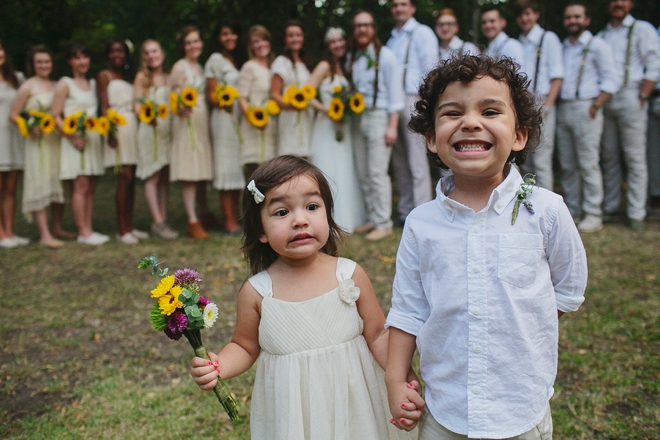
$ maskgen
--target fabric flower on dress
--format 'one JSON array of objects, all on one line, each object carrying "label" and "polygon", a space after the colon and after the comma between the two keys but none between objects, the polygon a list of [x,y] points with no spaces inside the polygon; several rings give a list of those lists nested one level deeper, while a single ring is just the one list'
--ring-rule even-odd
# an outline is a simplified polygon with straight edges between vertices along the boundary
[{"label": "fabric flower on dress", "polygon": [[354,281],[350,278],[344,280],[340,282],[338,287],[339,293],[340,298],[346,303],[351,306],[354,306],[356,301],[359,297],[360,293],[360,288],[356,287]]}]

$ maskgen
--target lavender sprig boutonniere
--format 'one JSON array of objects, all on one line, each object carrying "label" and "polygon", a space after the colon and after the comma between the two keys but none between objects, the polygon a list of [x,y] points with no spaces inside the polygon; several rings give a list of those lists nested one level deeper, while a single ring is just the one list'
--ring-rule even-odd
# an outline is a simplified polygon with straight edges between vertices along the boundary
[{"label": "lavender sprig boutonniere", "polygon": [[516,192],[516,199],[513,210],[511,224],[514,225],[519,213],[519,208],[521,204],[533,215],[534,211],[532,204],[527,198],[533,191],[533,187],[536,185],[535,174],[527,174],[523,177],[523,181],[520,185],[520,189]]}]

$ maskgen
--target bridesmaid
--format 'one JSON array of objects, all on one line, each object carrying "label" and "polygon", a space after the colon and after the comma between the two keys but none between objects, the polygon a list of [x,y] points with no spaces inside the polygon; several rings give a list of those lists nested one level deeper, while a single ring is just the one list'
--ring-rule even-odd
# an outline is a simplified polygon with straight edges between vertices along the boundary
[{"label": "bridesmaid", "polygon": [[51,113],[55,118],[57,126],[63,133],[61,144],[60,179],[73,181],[72,199],[71,204],[75,223],[78,230],[78,243],[89,245],[102,245],[108,241],[109,237],[94,231],[92,227],[93,199],[99,176],[104,173],[100,135],[88,129],[82,137],[79,131],[72,134],[65,134],[63,128],[63,118],[79,111],[85,112],[88,117],[96,117],[98,104],[95,80],[87,78],[90,62],[90,57],[85,44],[74,43],[70,46],[67,56],[67,61],[72,71],[72,77],[63,77],[56,84]]},{"label": "bridesmaid", "polygon": [[16,207],[16,187],[19,175],[24,166],[23,140],[18,130],[9,120],[10,109],[15,98],[20,81],[19,75],[15,71],[4,48],[4,44],[0,40],[0,248],[10,248],[30,243],[27,238],[16,236],[13,232],[14,215]]},{"label": "bridesmaid", "polygon": [[239,135],[236,105],[229,107],[220,107],[218,102],[214,97],[214,91],[217,85],[224,85],[237,87],[240,63],[236,58],[237,54],[238,30],[235,24],[227,22],[220,22],[214,31],[212,43],[215,50],[208,60],[205,67],[207,98],[208,102],[214,107],[211,116],[211,131],[214,154],[214,178],[213,185],[215,189],[219,190],[219,196],[224,215],[224,230],[230,235],[239,235],[243,233],[237,220],[237,216],[241,191],[245,186],[245,182],[240,165],[241,144]]},{"label": "bridesmaid", "polygon": [[311,161],[322,170],[328,178],[335,202],[333,216],[338,225],[350,234],[367,220],[354,160],[350,132],[344,118],[336,122],[328,116],[328,110],[336,88],[348,89],[349,85],[345,72],[347,44],[344,31],[339,28],[329,28],[324,37],[325,46],[324,59],[317,65],[312,74],[309,83],[313,87],[319,90],[319,100],[312,100],[312,104],[318,112],[313,126],[311,140]]},{"label": "bridesmaid", "polygon": [[105,51],[108,62],[108,68],[99,72],[97,76],[97,93],[100,105],[101,114],[106,115],[110,108],[124,117],[126,124],[118,127],[116,134],[110,132],[105,139],[104,154],[104,167],[114,167],[117,177],[117,186],[115,196],[116,213],[118,230],[117,239],[124,244],[136,244],[140,238],[147,238],[149,234],[132,228],[135,192],[135,172],[137,161],[137,120],[132,108],[133,101],[132,70],[129,57],[129,49],[127,44],[123,39],[114,38],[107,42]]},{"label": "bridesmaid", "polygon": [[[63,212],[64,194],[60,177],[60,136],[58,132],[44,133],[39,126],[34,126],[25,141],[25,162],[22,205],[22,210],[30,222],[33,214],[40,231],[40,244],[51,249],[57,249],[63,246],[63,242],[55,238],[49,229],[46,209],[50,205],[54,222],[58,215],[61,229],[61,216]],[[32,46],[27,55],[26,72],[29,79],[20,86],[12,107],[10,118],[15,124],[22,110],[44,112],[50,109],[54,97],[55,83],[50,77],[53,69],[53,59],[51,50],[45,45]]]},{"label": "bridesmaid", "polygon": [[289,86],[294,84],[300,87],[304,85],[309,81],[310,73],[308,69],[304,53],[304,34],[302,23],[298,20],[289,20],[285,26],[284,44],[285,44],[284,54],[277,57],[271,67],[271,86],[270,93],[273,98],[280,106],[282,110],[278,118],[278,131],[277,154],[282,155],[288,154],[305,157],[309,156],[310,135],[313,115],[310,107],[299,110],[283,102],[283,95]]},{"label": "bridesmaid", "polygon": [[177,35],[177,47],[183,58],[177,61],[173,66],[169,82],[174,92],[179,93],[186,87],[194,87],[197,91],[196,107],[190,108],[179,106],[177,115],[173,117],[172,128],[172,155],[170,181],[181,181],[183,200],[188,222],[187,229],[190,236],[194,238],[209,238],[197,216],[195,207],[197,187],[197,182],[212,180],[212,161],[208,122],[208,111],[204,100],[205,92],[205,83],[202,66],[198,63],[198,59],[201,54],[203,45],[198,29],[193,26],[186,26]]},{"label": "bridesmaid", "polygon": [[134,113],[140,114],[141,104],[139,100],[146,98],[152,101],[156,105],[153,121],[149,124],[140,122],[138,130],[138,156],[137,177],[145,181],[144,188],[146,201],[153,220],[151,231],[154,236],[167,240],[172,240],[178,238],[178,234],[167,222],[167,205],[169,185],[169,169],[171,145],[171,122],[169,110],[164,118],[158,115],[158,106],[167,105],[169,101],[168,75],[165,63],[165,54],[159,42],[149,38],[142,44],[141,55],[141,67],[135,79],[134,90]]},{"label": "bridesmaid", "polygon": [[273,60],[273,56],[271,52],[271,34],[266,28],[260,25],[254,25],[248,31],[248,54],[250,59],[243,65],[239,73],[238,88],[240,94],[239,107],[243,114],[240,125],[240,131],[243,140],[241,154],[241,164],[246,182],[260,164],[275,156],[276,125],[273,120],[264,127],[258,128],[249,123],[246,114],[250,106],[264,107],[269,99],[270,84],[270,66]]}]

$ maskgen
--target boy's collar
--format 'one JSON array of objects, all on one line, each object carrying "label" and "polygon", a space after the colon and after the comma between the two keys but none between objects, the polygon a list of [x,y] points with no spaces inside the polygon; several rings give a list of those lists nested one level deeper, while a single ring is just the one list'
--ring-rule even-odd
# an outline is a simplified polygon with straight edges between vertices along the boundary
[{"label": "boy's collar", "polygon": [[[522,178],[517,168],[510,164],[506,164],[505,171],[508,167],[508,174],[504,179],[492,192],[486,205],[482,211],[487,211],[491,209],[498,215],[502,215],[505,211],[507,206],[515,200],[516,192],[520,186]],[[454,175],[442,178],[438,183],[436,189],[437,196],[436,201],[438,206],[450,222],[453,222],[456,214],[461,211],[472,214],[473,210],[447,196],[455,187]]]}]

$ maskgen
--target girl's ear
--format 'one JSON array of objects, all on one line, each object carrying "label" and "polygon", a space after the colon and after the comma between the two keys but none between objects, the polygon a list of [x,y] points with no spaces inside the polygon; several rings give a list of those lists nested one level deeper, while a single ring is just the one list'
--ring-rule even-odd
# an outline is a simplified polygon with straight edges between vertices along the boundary
[{"label": "girl's ear", "polygon": [[259,241],[264,244],[266,244],[268,243],[268,239],[264,233],[259,237]]}]

